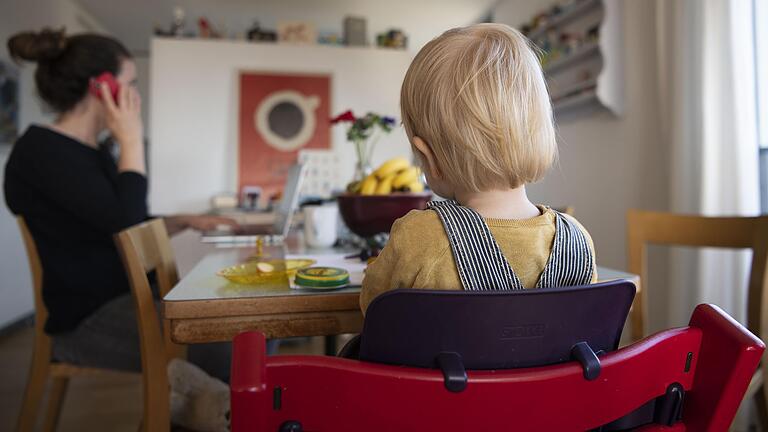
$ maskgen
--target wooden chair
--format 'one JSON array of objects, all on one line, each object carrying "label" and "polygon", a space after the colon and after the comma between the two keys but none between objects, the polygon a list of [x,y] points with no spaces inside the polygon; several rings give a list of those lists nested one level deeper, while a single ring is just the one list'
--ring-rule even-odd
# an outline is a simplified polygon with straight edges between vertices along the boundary
[{"label": "wooden chair", "polygon": [[52,385],[45,414],[43,418],[43,430],[48,432],[56,429],[62,406],[70,378],[77,376],[99,374],[107,370],[81,367],[73,364],[51,361],[51,338],[43,329],[48,316],[47,309],[43,301],[42,292],[43,271],[36,245],[23,218],[18,217],[17,222],[20,229],[27,254],[33,283],[35,311],[34,338],[34,346],[29,375],[16,428],[17,432],[25,432],[34,430],[37,422],[39,409],[49,377],[52,381]]},{"label": "wooden chair", "polygon": [[[768,216],[754,217],[709,217],[634,210],[630,210],[627,215],[628,250],[629,272],[640,275],[641,284],[647,281],[646,244],[680,246],[730,248],[745,248],[752,249],[753,254],[749,280],[747,327],[760,338],[768,337],[768,274],[766,270],[768,266]],[[763,385],[763,379],[768,373],[768,361],[763,359],[761,369],[755,374],[746,397],[756,396],[761,419],[764,425],[768,426],[768,388]],[[643,337],[646,331],[647,317],[647,289],[638,288],[638,294],[635,299],[630,315],[632,340],[637,340]]]},{"label": "wooden chair", "polygon": [[115,235],[116,244],[126,270],[137,309],[137,318],[139,329],[143,377],[144,411],[144,421],[141,429],[146,432],[169,431],[170,417],[169,384],[167,374],[167,363],[171,358],[184,356],[184,350],[182,346],[174,344],[170,341],[167,323],[162,323],[165,331],[161,331],[160,318],[157,312],[147,273],[154,270],[160,296],[164,297],[178,281],[178,274],[174,256],[164,222],[159,218],[133,226]]}]

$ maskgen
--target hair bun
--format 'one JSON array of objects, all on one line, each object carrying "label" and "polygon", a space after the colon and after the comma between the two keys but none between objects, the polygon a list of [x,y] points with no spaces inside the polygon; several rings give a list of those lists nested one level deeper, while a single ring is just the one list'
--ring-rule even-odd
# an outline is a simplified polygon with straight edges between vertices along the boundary
[{"label": "hair bun", "polygon": [[58,30],[53,30],[49,28],[45,28],[39,32],[20,32],[11,37],[8,41],[8,49],[11,56],[14,60],[18,61],[19,59],[36,62],[42,62],[55,59],[61,55],[65,48],[67,39],[64,29]]}]

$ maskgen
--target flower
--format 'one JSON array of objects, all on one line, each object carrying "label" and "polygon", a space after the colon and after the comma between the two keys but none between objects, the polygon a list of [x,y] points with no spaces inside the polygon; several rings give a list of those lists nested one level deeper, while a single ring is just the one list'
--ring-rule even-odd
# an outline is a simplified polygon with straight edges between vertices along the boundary
[{"label": "flower", "polygon": [[358,172],[355,177],[361,180],[364,176],[366,167],[370,167],[369,162],[378,138],[383,134],[391,132],[396,121],[393,117],[383,116],[370,112],[361,117],[356,117],[350,109],[329,120],[331,124],[337,124],[341,122],[347,122],[351,123],[347,130],[347,140],[354,143],[358,161]]},{"label": "flower", "polygon": [[330,122],[332,124],[336,124],[340,122],[355,122],[356,118],[351,110],[349,110],[331,119]]}]

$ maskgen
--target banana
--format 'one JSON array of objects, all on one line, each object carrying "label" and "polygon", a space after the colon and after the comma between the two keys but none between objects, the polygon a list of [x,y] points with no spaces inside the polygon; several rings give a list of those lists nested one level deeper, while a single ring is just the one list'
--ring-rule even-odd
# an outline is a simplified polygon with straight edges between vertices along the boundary
[{"label": "banana", "polygon": [[347,186],[347,192],[352,194],[356,194],[359,193],[362,185],[362,181],[352,181],[354,182],[350,182]]},{"label": "banana", "polygon": [[424,191],[424,185],[419,181],[417,180],[412,182],[405,186],[410,192],[419,193]]},{"label": "banana", "polygon": [[419,168],[415,167],[409,167],[404,170],[400,171],[396,176],[392,184],[393,188],[398,189],[408,185],[413,182],[417,180],[420,174]]},{"label": "banana", "polygon": [[392,192],[393,181],[398,173],[392,173],[379,182],[376,188],[375,195],[386,195]]},{"label": "banana", "polygon": [[398,157],[389,160],[380,166],[374,173],[374,174],[378,179],[382,180],[386,177],[392,174],[408,168],[410,166],[410,162],[406,158],[402,157]]},{"label": "banana", "polygon": [[362,182],[360,189],[360,195],[372,195],[376,192],[377,188],[378,181],[374,175],[370,175],[365,178]]}]

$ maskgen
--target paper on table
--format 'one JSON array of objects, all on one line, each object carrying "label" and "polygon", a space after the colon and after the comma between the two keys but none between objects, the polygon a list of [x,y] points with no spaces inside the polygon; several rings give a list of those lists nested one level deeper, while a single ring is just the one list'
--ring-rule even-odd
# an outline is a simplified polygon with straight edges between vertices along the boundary
[{"label": "paper on table", "polygon": [[317,255],[309,254],[303,255],[287,255],[285,259],[311,259],[317,262],[312,266],[332,267],[341,268],[347,270],[350,275],[350,286],[361,286],[365,269],[367,264],[359,259],[345,259],[350,254],[319,254]]}]

